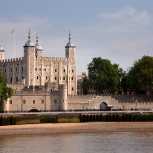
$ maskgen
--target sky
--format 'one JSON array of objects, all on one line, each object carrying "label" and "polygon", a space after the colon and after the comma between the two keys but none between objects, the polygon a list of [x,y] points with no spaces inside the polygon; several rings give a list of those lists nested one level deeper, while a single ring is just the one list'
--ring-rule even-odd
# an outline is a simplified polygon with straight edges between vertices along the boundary
[{"label": "sky", "polygon": [[[83,72],[87,72],[87,65],[96,57],[100,57],[103,59],[109,59],[113,64],[115,63],[125,70],[133,65],[133,63],[144,56],[144,55],[153,56],[153,0],[0,0],[0,44],[5,50],[5,58],[22,57],[23,55],[23,47],[28,39],[28,31],[30,28],[31,34],[31,40],[34,44],[36,41],[36,33],[39,37],[39,45],[43,47],[45,57],[65,57],[65,46],[68,42],[69,30],[71,31],[71,41],[76,47],[77,70],[79,75]],[[14,51],[14,43],[15,45],[15,54]],[[14,33],[11,32],[14,28]],[[15,37],[15,44],[14,41],[14,35]]]}]

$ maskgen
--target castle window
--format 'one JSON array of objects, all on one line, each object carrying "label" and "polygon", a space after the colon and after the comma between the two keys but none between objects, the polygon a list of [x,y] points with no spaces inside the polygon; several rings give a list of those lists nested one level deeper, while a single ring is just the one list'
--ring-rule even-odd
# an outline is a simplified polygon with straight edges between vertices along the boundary
[{"label": "castle window", "polygon": [[73,77],[70,79],[73,80]]},{"label": "castle window", "polygon": [[41,102],[42,102],[43,105],[44,103],[44,99],[43,98]]},{"label": "castle window", "polygon": [[22,70],[23,72],[23,68],[22,66]]},{"label": "castle window", "polygon": [[57,72],[57,69],[55,69],[55,72]]},{"label": "castle window", "polygon": [[72,74],[74,72],[73,68],[72,70]]},{"label": "castle window", "polygon": [[74,90],[72,86],[72,92]]},{"label": "castle window", "polygon": [[23,75],[22,78],[23,79],[24,79]]},{"label": "castle window", "polygon": [[26,100],[23,100],[23,104],[26,104]]},{"label": "castle window", "polygon": [[16,82],[18,82],[18,77],[16,77]]},{"label": "castle window", "polygon": [[65,77],[63,77],[63,80],[65,80]]},{"label": "castle window", "polygon": [[65,69],[62,71],[65,72]]},{"label": "castle window", "polygon": [[46,68],[44,68],[44,71],[46,71]]},{"label": "castle window", "polygon": [[35,104],[35,100],[33,100],[33,104]]},{"label": "castle window", "polygon": [[57,77],[55,77],[55,80],[57,80]]},{"label": "castle window", "polygon": [[6,67],[4,71],[6,72]]},{"label": "castle window", "polygon": [[37,81],[39,78],[39,76],[37,76]]},{"label": "castle window", "polygon": [[34,69],[37,71],[37,68]]},{"label": "castle window", "polygon": [[12,72],[12,67],[10,71]]},{"label": "castle window", "polygon": [[55,98],[54,101],[55,105],[57,102],[57,100]]},{"label": "castle window", "polygon": [[12,100],[10,100],[10,104],[12,104]]},{"label": "castle window", "polygon": [[46,81],[48,79],[47,75],[46,77]]},{"label": "castle window", "polygon": [[12,84],[12,78],[11,76],[10,81]]}]

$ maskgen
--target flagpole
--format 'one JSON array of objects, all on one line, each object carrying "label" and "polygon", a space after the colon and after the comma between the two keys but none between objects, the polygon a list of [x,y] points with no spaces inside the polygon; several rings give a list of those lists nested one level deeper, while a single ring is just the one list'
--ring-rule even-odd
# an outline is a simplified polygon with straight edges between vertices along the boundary
[{"label": "flagpole", "polygon": [[13,34],[13,56],[15,59],[15,32],[14,27],[11,33]]},{"label": "flagpole", "polygon": [[15,54],[15,29],[13,34],[14,44],[14,59],[16,55]]}]

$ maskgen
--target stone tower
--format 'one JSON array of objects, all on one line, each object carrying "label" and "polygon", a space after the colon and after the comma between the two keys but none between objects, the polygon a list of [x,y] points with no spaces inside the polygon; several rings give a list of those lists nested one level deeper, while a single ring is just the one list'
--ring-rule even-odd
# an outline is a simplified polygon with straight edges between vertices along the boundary
[{"label": "stone tower", "polygon": [[3,47],[0,46],[0,60],[4,60],[4,51]]},{"label": "stone tower", "polygon": [[23,47],[24,47],[24,61],[25,65],[24,68],[26,72],[26,80],[25,78],[26,82],[25,83],[28,87],[32,85],[33,86],[35,86],[35,45],[31,42],[30,37],[30,30],[29,28],[29,33],[28,40]]},{"label": "stone tower", "polygon": [[60,85],[59,86],[59,104],[60,108],[59,106],[60,110],[65,111],[67,110],[67,88],[66,84],[62,84]]},{"label": "stone tower", "polygon": [[65,47],[65,56],[66,58],[75,59],[75,47],[71,42],[71,34],[69,31],[69,41]]},{"label": "stone tower", "polygon": [[77,95],[77,74],[76,69],[77,71],[76,65],[75,50],[75,46],[72,44],[71,39],[71,34],[69,31],[69,42],[66,44],[65,49],[65,56],[67,59],[67,94],[70,95]]},{"label": "stone tower", "polygon": [[35,51],[36,59],[38,59],[42,58],[43,54],[43,48],[39,45],[38,40],[38,35],[36,36],[36,40]]}]

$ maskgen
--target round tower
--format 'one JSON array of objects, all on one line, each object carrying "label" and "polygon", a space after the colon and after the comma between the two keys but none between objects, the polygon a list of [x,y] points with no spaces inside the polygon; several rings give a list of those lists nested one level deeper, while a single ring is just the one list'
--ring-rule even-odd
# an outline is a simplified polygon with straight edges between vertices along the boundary
[{"label": "round tower", "polygon": [[31,42],[30,37],[30,28],[29,30],[28,41],[27,41],[23,47],[24,47],[24,64],[26,65],[25,70],[25,76],[26,74],[25,78],[25,82],[27,86],[31,86],[29,85],[35,86],[35,45]]},{"label": "round tower", "polygon": [[66,44],[65,49],[65,56],[66,58],[75,59],[75,47],[71,41],[71,34],[69,30],[69,42]]},{"label": "round tower", "polygon": [[0,46],[0,60],[4,60],[4,50],[2,46]]},{"label": "round tower", "polygon": [[77,74],[76,70],[77,70],[76,64],[75,53],[75,47],[71,41],[71,34],[69,30],[69,42],[66,44],[65,49],[65,56],[67,59],[67,91],[68,95],[77,95]]},{"label": "round tower", "polygon": [[35,52],[36,58],[38,58],[42,57],[43,53],[43,48],[39,45],[38,40],[38,35],[36,35],[36,39]]},{"label": "round tower", "polygon": [[67,110],[67,85],[65,84],[60,84],[59,87],[59,98],[60,106],[60,110],[65,111]]}]

